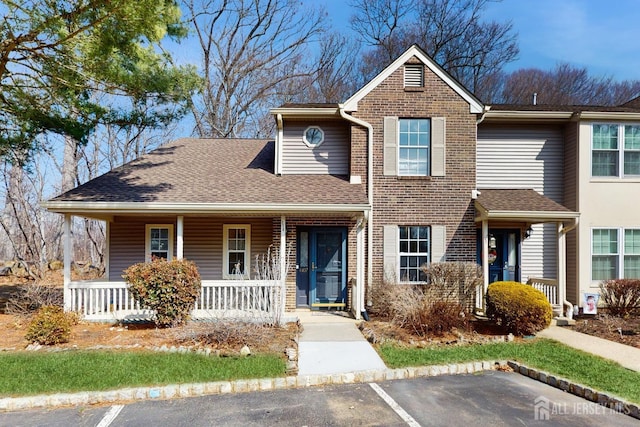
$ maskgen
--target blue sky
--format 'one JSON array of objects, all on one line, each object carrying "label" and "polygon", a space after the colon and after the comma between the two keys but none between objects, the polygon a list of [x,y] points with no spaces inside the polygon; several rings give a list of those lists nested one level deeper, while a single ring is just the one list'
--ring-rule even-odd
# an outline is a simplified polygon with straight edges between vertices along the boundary
[{"label": "blue sky", "polygon": [[[586,67],[592,75],[602,75],[611,76],[617,80],[636,80],[640,78],[640,0],[504,0],[488,4],[484,15],[489,19],[500,21],[511,21],[518,36],[520,51],[519,59],[507,67],[507,72],[516,69],[534,67],[547,70],[552,68],[559,62],[567,62],[575,66]],[[348,20],[352,11],[347,5],[347,0],[304,0],[309,3],[324,4],[335,27],[344,27],[345,31],[349,31]]]}]

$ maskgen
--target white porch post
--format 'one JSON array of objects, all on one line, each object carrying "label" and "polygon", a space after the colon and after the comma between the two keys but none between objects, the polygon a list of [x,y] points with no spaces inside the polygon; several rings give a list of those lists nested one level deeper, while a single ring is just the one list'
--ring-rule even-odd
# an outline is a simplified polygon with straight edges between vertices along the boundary
[{"label": "white porch post", "polygon": [[183,240],[184,220],[184,216],[177,216],[177,233],[176,252],[176,256],[178,260],[182,260],[184,252],[183,247],[184,249]]},{"label": "white porch post", "polygon": [[558,254],[558,269],[557,273],[558,285],[558,303],[560,306],[559,313],[561,317],[564,315],[563,310],[566,299],[566,234],[564,230],[564,226],[562,222],[557,222]]},{"label": "white porch post", "polygon": [[286,288],[287,264],[287,241],[286,218],[283,214],[280,220],[280,276],[281,286],[280,309],[280,315],[284,317],[285,310],[287,286]]},{"label": "white porch post", "polygon": [[365,266],[364,262],[365,242],[364,235],[365,223],[364,218],[359,218],[356,227],[357,234],[356,245],[356,283],[355,288],[352,292],[352,297],[354,301],[354,315],[356,320],[360,320],[362,311],[364,313],[364,301],[365,297],[364,292],[364,282]]},{"label": "white porch post", "polygon": [[105,278],[108,282],[110,279],[110,275],[109,271],[110,267],[110,222],[108,219],[105,224],[105,243],[104,252],[103,257],[104,255]]},{"label": "white porch post", "polygon": [[65,311],[71,311],[71,295],[69,286],[71,279],[71,254],[72,250],[71,231],[71,215],[66,213],[64,217],[63,234],[63,302]]},{"label": "white porch post", "polygon": [[484,310],[484,296],[487,290],[489,282],[489,265],[488,261],[489,253],[489,233],[488,220],[482,220],[482,261],[483,283],[483,287],[481,295],[477,295],[477,303],[478,307]]}]

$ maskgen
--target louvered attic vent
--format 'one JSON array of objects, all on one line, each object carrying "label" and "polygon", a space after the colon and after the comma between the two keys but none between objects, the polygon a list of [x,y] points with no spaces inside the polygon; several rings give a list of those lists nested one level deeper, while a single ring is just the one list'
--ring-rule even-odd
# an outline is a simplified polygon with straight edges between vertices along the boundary
[{"label": "louvered attic vent", "polygon": [[423,78],[423,70],[424,68],[422,64],[405,64],[404,71],[404,83],[405,87],[423,87],[424,83]]}]

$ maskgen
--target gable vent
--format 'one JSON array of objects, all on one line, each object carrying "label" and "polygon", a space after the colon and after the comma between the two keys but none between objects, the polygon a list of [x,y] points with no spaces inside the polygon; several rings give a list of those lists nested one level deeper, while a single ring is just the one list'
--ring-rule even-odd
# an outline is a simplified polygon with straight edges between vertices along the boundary
[{"label": "gable vent", "polygon": [[424,66],[421,64],[405,64],[404,69],[404,83],[405,87],[424,87]]}]

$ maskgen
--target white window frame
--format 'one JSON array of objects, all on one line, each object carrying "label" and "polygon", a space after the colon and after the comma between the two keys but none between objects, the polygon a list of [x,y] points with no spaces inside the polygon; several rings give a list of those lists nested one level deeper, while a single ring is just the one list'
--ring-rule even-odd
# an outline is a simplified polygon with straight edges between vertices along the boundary
[{"label": "white window frame", "polygon": [[[304,130],[303,135],[303,142],[310,148],[315,148],[320,146],[325,140],[325,133],[323,129],[316,125],[311,125],[313,126],[309,126]],[[315,129],[319,131],[321,136],[321,138],[319,142],[315,144],[307,140],[307,132],[312,129]]]},{"label": "white window frame", "polygon": [[[430,176],[432,172],[431,158],[432,154],[433,126],[432,118],[425,117],[408,118],[404,117],[402,118],[398,118],[397,123],[397,176]],[[401,140],[401,123],[404,121],[417,121],[419,120],[425,120],[429,122],[429,141],[428,146],[424,147],[422,146],[402,145]],[[427,168],[426,173],[417,173],[413,174],[407,173],[403,173],[400,166],[402,162],[401,152],[402,148],[413,149],[426,150],[427,156],[426,164]]]},{"label": "white window frame", "polygon": [[593,236],[595,230],[615,230],[617,233],[617,244],[616,253],[609,255],[617,257],[616,265],[618,277],[613,277],[612,279],[626,278],[625,271],[625,258],[627,255],[631,256],[635,256],[639,254],[627,254],[625,251],[625,240],[626,238],[625,233],[629,230],[640,230],[640,227],[591,227],[590,248],[591,282],[600,282],[604,280],[610,280],[608,279],[595,279],[593,276],[593,257],[597,256],[593,250]]},{"label": "white window frame", "polygon": [[[625,153],[632,152],[639,152],[639,149],[627,149],[625,146],[625,140],[626,126],[640,126],[640,123],[614,123],[598,122],[590,124],[590,135],[591,139],[590,144],[590,174],[592,178],[599,179],[632,178],[639,178],[640,174],[625,174],[624,167]],[[609,151],[617,153],[617,170],[615,175],[593,175],[593,157],[594,151]],[[617,141],[617,149],[594,149],[594,126],[600,126],[598,125],[617,126],[618,128]]]},{"label": "white window frame", "polygon": [[[249,279],[250,275],[251,257],[251,224],[223,224],[223,260],[222,271],[224,279],[239,279],[237,278]],[[245,246],[244,250],[232,250],[230,251],[229,246],[228,231],[234,229],[241,229],[245,231]],[[230,252],[238,253],[244,253],[244,258],[245,262],[243,274],[230,274],[227,269],[229,264],[229,256]]]},{"label": "white window frame", "polygon": [[151,229],[168,229],[168,246],[167,260],[169,261],[173,259],[174,237],[174,224],[146,224],[145,229],[145,261],[150,263],[151,259]]},{"label": "white window frame", "polygon": [[[409,280],[405,280],[402,275],[402,257],[426,257],[426,265],[430,265],[431,259],[432,231],[430,226],[418,225],[398,225],[397,244],[398,244],[397,251],[397,266],[398,282],[401,283],[411,284],[420,283],[426,283],[422,280],[411,281]],[[423,228],[427,230],[427,252],[421,252],[401,251],[401,245],[403,240],[401,237],[401,229],[407,227],[410,229],[414,227]],[[421,239],[418,237],[418,247]],[[406,242],[413,240],[409,237]],[[420,265],[417,266],[418,270],[420,269]],[[409,235],[410,237],[410,230]]]},{"label": "white window frame", "polygon": [[626,276],[625,264],[625,258],[628,256],[639,256],[640,254],[636,253],[626,253],[626,231],[640,231],[640,228],[629,227],[627,228],[623,228],[622,231],[621,255],[622,267],[621,273],[624,278],[630,278]]}]

